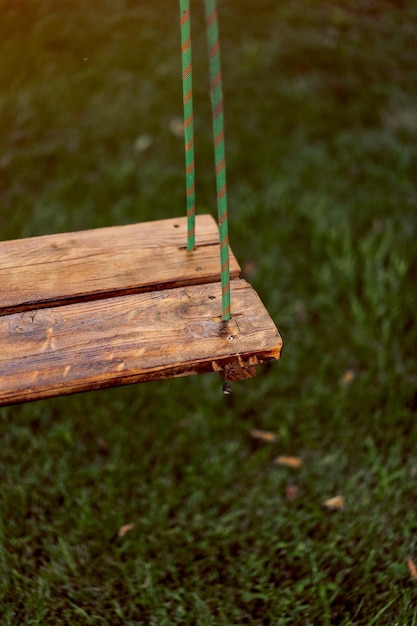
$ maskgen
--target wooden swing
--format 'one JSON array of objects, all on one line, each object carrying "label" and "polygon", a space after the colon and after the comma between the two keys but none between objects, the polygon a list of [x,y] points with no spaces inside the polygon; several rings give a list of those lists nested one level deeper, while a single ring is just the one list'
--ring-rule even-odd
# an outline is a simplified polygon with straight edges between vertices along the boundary
[{"label": "wooden swing", "polygon": [[196,215],[195,222],[198,240],[190,251],[185,244],[190,222],[186,217],[0,242],[0,406],[120,385],[216,371],[228,382],[252,377],[258,364],[280,357],[282,341],[278,331],[255,291],[241,276],[239,266],[227,243],[230,298],[232,302],[232,315],[227,318],[221,315],[224,290],[220,281],[222,244],[218,226],[210,215]]}]

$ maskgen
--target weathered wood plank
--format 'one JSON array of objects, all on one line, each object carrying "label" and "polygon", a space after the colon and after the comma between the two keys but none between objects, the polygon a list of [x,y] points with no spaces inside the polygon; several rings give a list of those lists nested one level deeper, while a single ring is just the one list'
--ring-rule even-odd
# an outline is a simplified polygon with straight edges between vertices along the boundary
[{"label": "weathered wood plank", "polygon": [[176,288],[10,314],[0,318],[0,405],[26,401],[125,384],[221,370],[228,380],[253,376],[253,366],[267,360],[279,358],[282,342],[277,330],[255,291],[243,280],[233,280],[231,284],[233,315],[230,322],[221,322],[221,287],[219,283],[187,286]]},{"label": "weathered wood plank", "polygon": [[[156,289],[219,281],[220,270],[218,226],[211,215],[197,215],[196,219],[197,247],[193,252],[186,252],[186,221],[184,217],[137,224],[104,228],[0,242],[0,315],[21,311],[132,293],[139,293]],[[231,279],[240,277],[240,267],[231,252]]]}]

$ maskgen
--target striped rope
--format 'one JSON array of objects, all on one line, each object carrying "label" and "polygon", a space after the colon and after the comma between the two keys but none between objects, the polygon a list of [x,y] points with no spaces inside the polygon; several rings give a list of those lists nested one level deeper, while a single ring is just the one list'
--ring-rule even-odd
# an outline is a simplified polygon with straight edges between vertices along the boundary
[{"label": "striped rope", "polygon": [[182,72],[183,96],[184,118],[185,165],[186,171],[186,196],[187,218],[187,250],[193,250],[195,246],[195,179],[194,146],[193,111],[192,66],[191,31],[190,14],[190,0],[179,0],[180,12],[181,34]]},{"label": "striped rope", "polygon": [[229,255],[227,199],[225,152],[222,84],[220,56],[218,22],[216,4],[216,0],[205,0],[205,9],[207,36],[209,53],[210,87],[212,110],[216,179],[218,216],[220,239],[220,252],[222,299],[222,318],[224,322],[231,319],[230,296],[230,278]]}]

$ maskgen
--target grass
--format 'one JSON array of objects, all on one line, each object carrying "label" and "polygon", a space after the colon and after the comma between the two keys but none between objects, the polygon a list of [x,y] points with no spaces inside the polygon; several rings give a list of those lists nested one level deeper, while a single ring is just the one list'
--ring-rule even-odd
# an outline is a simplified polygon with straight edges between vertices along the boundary
[{"label": "grass", "polygon": [[[407,570],[407,556],[417,561],[415,501],[417,470],[415,421],[417,405],[416,332],[417,210],[417,85],[417,9],[413,1],[223,1],[220,7],[225,96],[231,241],[238,258],[280,328],[285,342],[282,362],[261,369],[256,379],[235,385],[231,400],[224,399],[217,375],[161,382],[0,409],[1,448],[0,591],[2,624],[284,625],[417,625],[417,583]],[[183,144],[169,128],[182,113],[177,4],[123,0],[59,3],[43,0],[10,3],[1,0],[0,54],[0,226],[3,239],[174,216],[184,212]],[[197,194],[200,211],[215,210],[206,60],[201,6],[194,1]],[[273,464],[278,454],[300,455],[304,463],[298,471]],[[249,437],[253,427],[277,432],[277,442],[263,445]],[[345,497],[344,510],[328,511],[322,502],[336,494]],[[295,484],[299,494],[295,501],[285,496]],[[134,525],[122,538],[117,532],[125,523]]]}]

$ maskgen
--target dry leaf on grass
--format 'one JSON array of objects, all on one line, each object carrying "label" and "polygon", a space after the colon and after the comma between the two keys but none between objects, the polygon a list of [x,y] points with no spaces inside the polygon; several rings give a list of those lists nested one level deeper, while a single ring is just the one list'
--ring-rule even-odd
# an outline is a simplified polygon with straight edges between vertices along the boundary
[{"label": "dry leaf on grass", "polygon": [[334,497],[330,498],[323,502],[323,505],[327,508],[331,510],[339,510],[343,509],[345,505],[345,501],[343,496],[339,495]]},{"label": "dry leaf on grass", "polygon": [[297,469],[301,467],[303,462],[302,458],[300,457],[293,456],[289,456],[281,455],[283,456],[279,456],[275,459],[275,463],[281,465]]},{"label": "dry leaf on grass", "polygon": [[134,527],[134,524],[130,523],[121,526],[118,531],[117,536],[121,538],[122,537]]},{"label": "dry leaf on grass", "polygon": [[277,440],[277,436],[275,433],[267,431],[259,430],[253,429],[255,430],[251,430],[250,435],[252,438],[266,442],[274,442]]},{"label": "dry leaf on grass", "polygon": [[417,580],[417,567],[413,560],[409,555],[407,558],[407,565],[409,572],[411,576],[414,580]]},{"label": "dry leaf on grass", "polygon": [[134,143],[134,149],[136,153],[142,153],[146,151],[151,145],[153,142],[153,140],[151,136],[146,134],[144,134],[137,137]]},{"label": "dry leaf on grass", "polygon": [[184,124],[183,119],[179,118],[172,118],[169,123],[169,128],[174,135],[181,138],[184,132]]},{"label": "dry leaf on grass", "polygon": [[297,485],[293,484],[286,486],[286,499],[292,501],[296,500],[299,496],[299,489]]},{"label": "dry leaf on grass", "polygon": [[355,372],[351,369],[347,369],[342,376],[339,381],[339,383],[342,387],[348,385],[354,380],[355,376]]},{"label": "dry leaf on grass", "polygon": [[328,465],[332,464],[336,462],[338,458],[338,455],[335,453],[329,453],[320,459],[320,462],[324,465]]},{"label": "dry leaf on grass", "polygon": [[257,270],[257,265],[254,261],[249,261],[243,264],[243,273],[245,278],[250,279],[254,276]]}]

